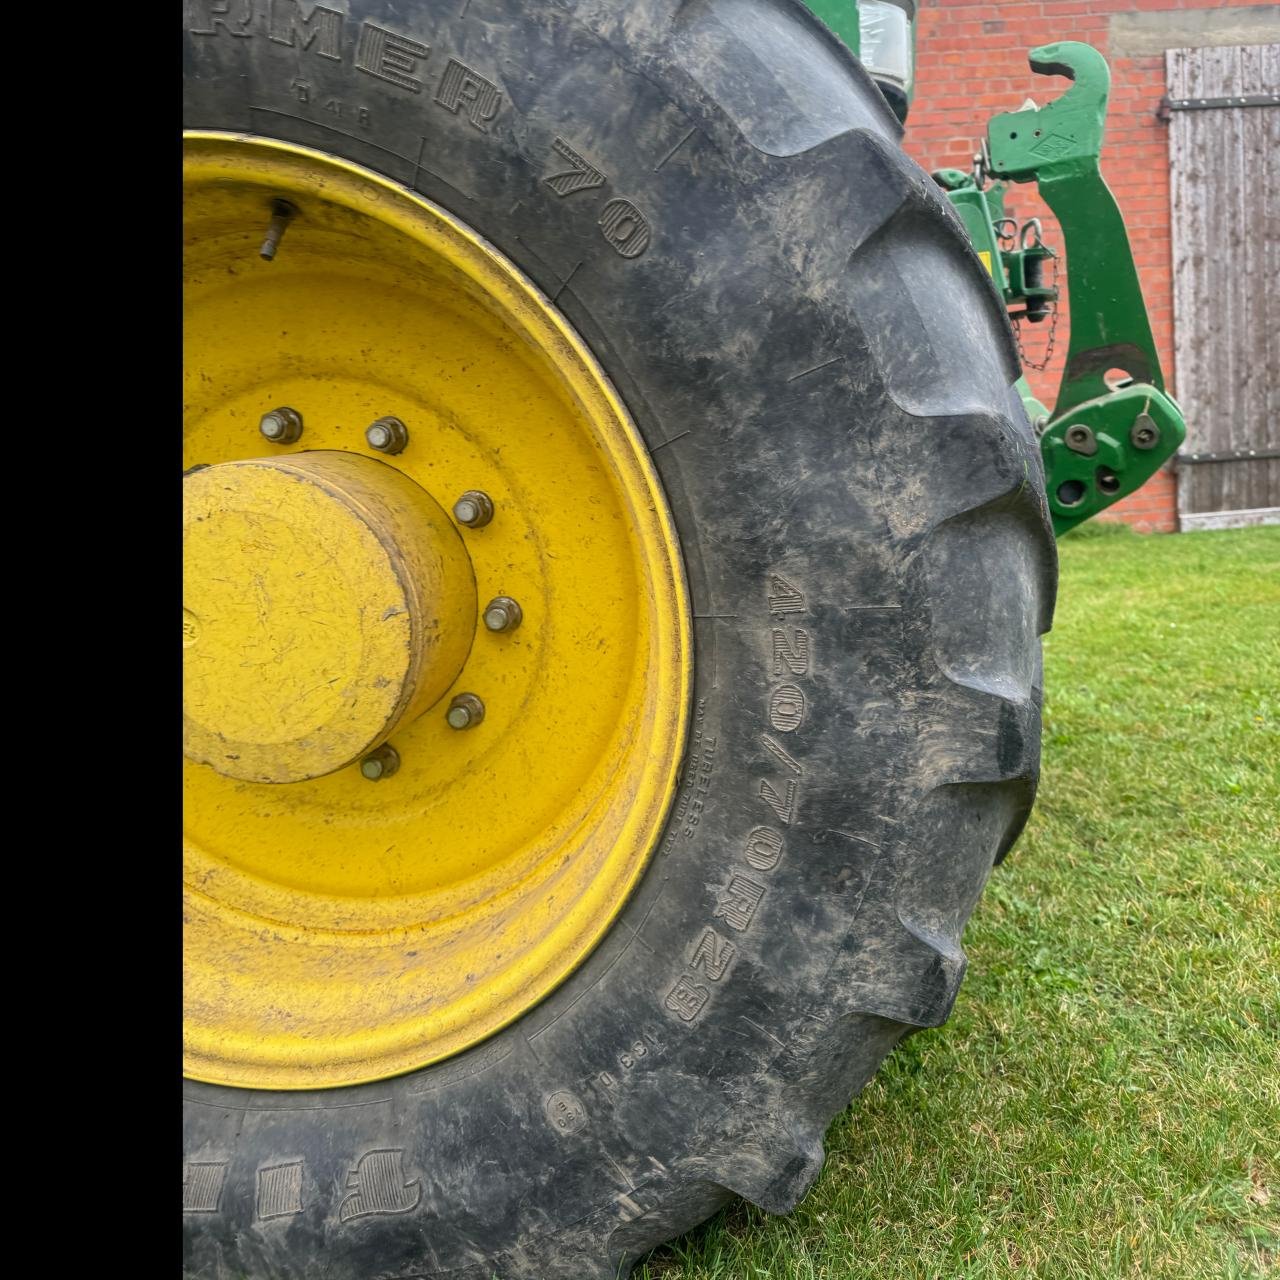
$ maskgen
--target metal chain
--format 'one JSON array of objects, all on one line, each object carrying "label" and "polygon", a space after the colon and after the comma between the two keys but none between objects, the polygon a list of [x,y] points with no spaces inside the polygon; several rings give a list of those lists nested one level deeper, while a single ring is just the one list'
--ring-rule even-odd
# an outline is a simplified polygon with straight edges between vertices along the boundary
[{"label": "metal chain", "polygon": [[[1052,361],[1059,318],[1060,299],[1055,297],[1051,304],[1050,326],[1046,351],[1042,363],[1033,363],[1028,359],[1022,339],[1021,328],[1022,316],[1011,317],[1016,346],[1023,368],[1039,372],[1048,368]],[[1058,286],[1059,268],[1059,257],[1055,252],[1051,258],[1053,264],[1051,286],[1056,291]]]}]

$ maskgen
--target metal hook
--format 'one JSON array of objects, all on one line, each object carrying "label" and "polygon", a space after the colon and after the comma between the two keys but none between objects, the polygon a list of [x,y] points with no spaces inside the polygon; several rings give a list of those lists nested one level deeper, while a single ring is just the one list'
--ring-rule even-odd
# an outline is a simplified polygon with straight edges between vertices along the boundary
[{"label": "metal hook", "polygon": [[992,118],[987,131],[993,176],[1019,182],[1038,180],[1067,172],[1082,161],[1096,162],[1102,143],[1111,78],[1105,58],[1090,46],[1079,42],[1063,41],[1033,49],[1029,58],[1032,70],[1041,75],[1062,75],[1073,82],[1064,94],[1043,107],[1003,113]]}]

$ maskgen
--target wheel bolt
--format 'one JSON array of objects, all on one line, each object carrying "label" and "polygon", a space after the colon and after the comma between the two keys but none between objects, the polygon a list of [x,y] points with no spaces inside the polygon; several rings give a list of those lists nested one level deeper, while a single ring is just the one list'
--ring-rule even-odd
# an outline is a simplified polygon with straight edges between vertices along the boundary
[{"label": "wheel bolt", "polygon": [[453,509],[453,515],[460,524],[470,528],[480,528],[486,526],[493,519],[494,505],[490,497],[482,491],[470,490],[463,493],[455,503]]},{"label": "wheel bolt", "polygon": [[377,420],[366,429],[365,438],[370,447],[377,451],[391,455],[399,454],[407,447],[409,440],[407,428],[401,420],[393,416],[387,416]]},{"label": "wheel bolt", "polygon": [[462,730],[475,727],[484,719],[485,707],[480,698],[470,693],[460,693],[451,700],[446,716],[447,722],[454,730]]},{"label": "wheel bolt", "polygon": [[362,759],[360,763],[360,772],[365,779],[376,782],[388,778],[397,772],[401,764],[398,752],[388,744],[384,744]]},{"label": "wheel bolt", "polygon": [[519,627],[522,621],[522,609],[516,600],[507,596],[497,596],[486,606],[483,615],[484,624],[489,631],[497,633],[512,631]]},{"label": "wheel bolt", "polygon": [[274,444],[293,444],[300,438],[303,428],[303,421],[300,413],[289,407],[279,407],[263,415],[260,421],[259,429],[263,437]]}]

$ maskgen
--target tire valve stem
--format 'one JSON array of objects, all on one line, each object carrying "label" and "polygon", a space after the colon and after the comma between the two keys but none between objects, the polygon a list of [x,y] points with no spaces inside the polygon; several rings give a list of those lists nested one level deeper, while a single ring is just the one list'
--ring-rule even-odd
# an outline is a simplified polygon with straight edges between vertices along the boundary
[{"label": "tire valve stem", "polygon": [[400,766],[400,758],[398,752],[389,744],[384,744],[360,760],[360,774],[367,780],[375,782],[389,778],[397,772]]},{"label": "tire valve stem", "polygon": [[272,261],[290,220],[296,212],[295,206],[283,199],[277,199],[272,202],[272,215],[265,238],[260,249],[260,256],[267,261]]},{"label": "tire valve stem", "polygon": [[472,729],[484,720],[485,708],[480,698],[471,693],[460,693],[453,698],[446,713],[446,720],[450,727],[456,730]]}]

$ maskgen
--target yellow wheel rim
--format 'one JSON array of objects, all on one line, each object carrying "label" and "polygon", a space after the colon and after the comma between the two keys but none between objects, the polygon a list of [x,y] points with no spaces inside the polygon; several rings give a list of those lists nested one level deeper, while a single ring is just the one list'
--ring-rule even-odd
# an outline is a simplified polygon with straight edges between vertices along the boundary
[{"label": "yellow wheel rim", "polygon": [[[384,1078],[446,1058],[509,1024],[561,983],[608,931],[656,845],[675,787],[685,734],[691,661],[689,613],[674,527],[642,440],[594,359],[545,298],[511,263],[445,211],[370,172],[307,149],[228,135],[187,136],[184,481],[185,1072],[195,1080],[265,1089],[324,1088]],[[302,434],[291,444],[265,439],[260,419],[283,407],[299,415]],[[388,418],[403,424],[409,444],[396,454],[373,448],[365,428]],[[454,503],[477,489],[493,502],[489,523],[463,528]],[[491,631],[481,620],[491,599],[518,601],[519,626]],[[259,256],[274,211],[289,213],[273,261]]]}]

